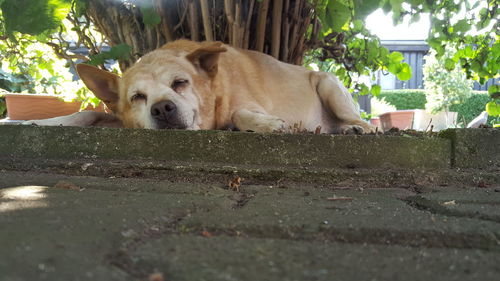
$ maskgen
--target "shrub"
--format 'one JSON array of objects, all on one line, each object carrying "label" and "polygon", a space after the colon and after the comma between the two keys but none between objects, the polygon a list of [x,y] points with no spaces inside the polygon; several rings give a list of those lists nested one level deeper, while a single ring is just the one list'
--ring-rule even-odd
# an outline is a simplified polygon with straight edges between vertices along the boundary
[{"label": "shrub", "polygon": [[387,112],[391,112],[397,110],[395,106],[387,102],[383,96],[382,98],[380,98],[372,99],[371,104],[371,116],[378,116],[382,114]]},{"label": "shrub", "polygon": [[[450,106],[450,111],[458,112],[457,122],[465,126],[482,112],[485,111],[485,106],[491,99],[486,91],[473,91],[475,92],[468,97],[461,103]],[[489,118],[490,125],[492,125],[493,119]]]},{"label": "shrub", "polygon": [[395,106],[397,110],[416,109],[425,109],[426,99],[425,90],[411,89],[401,89],[399,90],[383,90],[376,98],[379,100],[384,100],[389,104]]},{"label": "shrub", "polygon": [[454,55],[450,49],[446,49],[445,54],[438,59],[435,51],[431,51],[425,58],[425,63],[423,67],[424,82],[425,90],[426,88],[427,100],[426,109],[432,113],[436,113],[440,111],[448,111],[450,107],[454,104],[462,103],[469,96],[472,91],[472,81],[468,80],[465,73],[460,68],[457,62],[452,59]]}]

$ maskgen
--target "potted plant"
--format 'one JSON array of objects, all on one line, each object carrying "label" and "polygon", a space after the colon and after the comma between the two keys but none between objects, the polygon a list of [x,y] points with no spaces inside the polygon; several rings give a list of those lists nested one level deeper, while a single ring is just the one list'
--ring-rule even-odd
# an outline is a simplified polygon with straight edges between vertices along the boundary
[{"label": "potted plant", "polygon": [[[52,54],[52,50],[43,44],[35,43],[36,47],[23,45],[24,37],[19,37],[20,47],[23,51],[10,60],[0,60],[0,64],[7,66],[0,69],[0,87],[5,103],[0,102],[0,116],[4,116],[6,111],[7,117],[11,120],[26,120],[50,118],[74,113],[84,109],[104,111],[104,107],[96,97],[79,81],[74,81],[76,75],[70,71],[67,61],[58,59]],[[3,41],[0,46],[7,50],[7,46],[2,46]],[[41,51],[46,56],[39,56]]]},{"label": "potted plant", "polygon": [[426,112],[421,111],[417,114],[418,120],[416,120],[419,129],[425,130],[425,127],[431,125],[437,130],[443,129],[451,127],[456,127],[457,121],[457,113],[449,110],[452,105],[464,102],[472,93],[472,81],[467,78],[465,73],[460,70],[459,64],[455,61],[453,52],[447,48],[443,56],[438,58],[435,51],[431,51],[425,58],[425,63],[423,68],[424,80],[424,84],[426,91]]}]

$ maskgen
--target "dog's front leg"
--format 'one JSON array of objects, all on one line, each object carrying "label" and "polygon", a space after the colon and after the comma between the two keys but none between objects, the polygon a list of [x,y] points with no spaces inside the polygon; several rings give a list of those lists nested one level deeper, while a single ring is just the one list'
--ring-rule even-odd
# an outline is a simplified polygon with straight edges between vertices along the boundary
[{"label": "dog's front leg", "polygon": [[53,118],[36,120],[32,120],[26,121],[21,124],[26,125],[54,126],[74,126],[83,127],[92,126],[115,127],[122,127],[122,123],[118,118],[113,115],[101,112],[87,111],[82,111],[70,115],[57,117]]},{"label": "dog's front leg", "polygon": [[241,109],[234,112],[232,116],[232,121],[235,126],[241,131],[252,131],[260,133],[280,131],[284,129],[285,125],[285,121],[278,117],[267,114],[256,110]]}]

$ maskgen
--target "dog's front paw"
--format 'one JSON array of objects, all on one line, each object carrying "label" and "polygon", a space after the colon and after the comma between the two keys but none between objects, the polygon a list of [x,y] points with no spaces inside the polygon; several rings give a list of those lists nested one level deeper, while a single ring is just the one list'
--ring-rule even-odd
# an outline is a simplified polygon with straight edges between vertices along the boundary
[{"label": "dog's front paw", "polygon": [[376,132],[376,128],[373,126],[363,121],[361,121],[356,124],[354,124],[344,125],[340,127],[340,134],[353,135],[368,134]]},{"label": "dog's front paw", "polygon": [[364,128],[358,125],[344,125],[340,127],[340,133],[346,135],[359,135],[364,133]]},{"label": "dog's front paw", "polygon": [[234,113],[233,117],[233,121],[237,128],[242,131],[251,131],[259,133],[266,133],[279,131],[283,131],[285,127],[285,121],[278,117],[266,114],[259,112],[244,109],[238,111]]},{"label": "dog's front paw", "polygon": [[254,122],[255,123],[250,126],[249,130],[259,133],[263,133],[278,132],[284,131],[285,127],[285,121],[282,119],[275,116],[261,114],[256,118],[255,118]]}]

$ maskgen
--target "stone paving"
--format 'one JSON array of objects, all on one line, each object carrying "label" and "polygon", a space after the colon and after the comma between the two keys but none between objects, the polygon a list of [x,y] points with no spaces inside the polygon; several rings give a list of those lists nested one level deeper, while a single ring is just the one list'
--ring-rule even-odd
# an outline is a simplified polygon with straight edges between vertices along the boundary
[{"label": "stone paving", "polygon": [[476,280],[495,281],[500,279],[500,130],[451,130],[436,136],[412,137],[404,136],[354,136],[255,134],[236,132],[213,132],[163,131],[122,129],[40,127],[5,125],[0,127],[0,281],[39,280],[139,280],[151,281],[204,280],[348,280]]},{"label": "stone paving", "polygon": [[481,188],[456,188],[452,187],[420,188],[412,191],[401,188],[385,188],[365,189],[331,187],[323,185],[257,185],[242,183],[239,192],[228,188],[226,182],[214,183],[174,182],[150,179],[81,177],[47,173],[4,171],[0,174],[0,262],[1,280],[152,280],[161,273],[165,280],[497,280],[500,275],[500,191],[497,187]]}]

